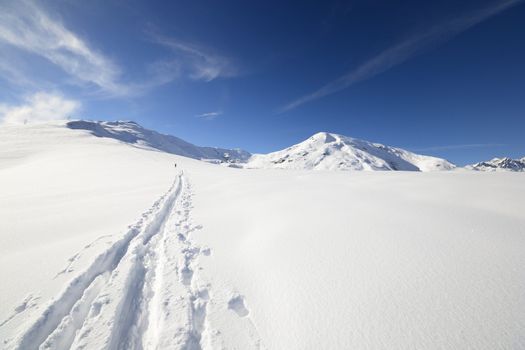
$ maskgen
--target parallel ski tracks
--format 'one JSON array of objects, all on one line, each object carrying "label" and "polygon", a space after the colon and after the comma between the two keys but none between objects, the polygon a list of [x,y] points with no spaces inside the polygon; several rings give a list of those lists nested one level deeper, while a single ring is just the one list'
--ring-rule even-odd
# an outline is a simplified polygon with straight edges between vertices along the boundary
[{"label": "parallel ski tracks", "polygon": [[[158,260],[165,259],[160,237],[166,236],[167,224],[174,221],[174,207],[181,197],[185,181],[183,174],[179,174],[170,188],[135,224],[131,225],[122,238],[114,243],[97,257],[89,267],[70,282],[60,295],[49,304],[38,319],[8,348],[28,350],[35,349],[64,349],[89,347],[90,335],[96,331],[94,325],[98,325],[97,341],[102,341],[107,349],[143,349],[141,333],[149,322],[142,317],[147,316],[145,309],[152,296],[160,291],[150,290]],[[100,328],[100,321],[107,323]],[[148,290],[150,295],[144,295]],[[156,289],[163,288],[158,285]]]},{"label": "parallel ski tracks", "polygon": [[[210,249],[197,245],[192,238],[193,232],[203,227],[192,225],[192,187],[181,172],[175,179],[170,189],[147,210],[136,223],[130,226],[124,235],[94,259],[93,263],[68,283],[61,293],[46,306],[40,316],[14,339],[4,344],[7,350],[95,349],[124,350],[161,349],[206,350],[221,346],[217,336],[220,332],[211,328],[208,313],[211,304],[217,311],[217,301],[213,297],[212,285],[204,283],[199,275],[199,258],[210,255]],[[247,316],[248,312],[241,296],[233,296],[231,300],[225,302],[223,312],[236,312],[247,324],[246,329],[253,340],[254,348],[261,348],[260,341],[254,326]],[[80,253],[69,260],[69,266],[58,274],[67,274]]]}]

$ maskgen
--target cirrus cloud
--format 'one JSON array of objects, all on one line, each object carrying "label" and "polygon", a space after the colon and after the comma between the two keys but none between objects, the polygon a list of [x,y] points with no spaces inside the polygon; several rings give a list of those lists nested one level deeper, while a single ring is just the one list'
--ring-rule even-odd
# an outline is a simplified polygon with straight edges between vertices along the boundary
[{"label": "cirrus cloud", "polygon": [[219,116],[223,114],[221,111],[217,111],[213,112],[209,112],[196,115],[196,117],[202,119],[210,121],[215,119]]},{"label": "cirrus cloud", "polygon": [[187,42],[171,37],[167,37],[150,30],[149,34],[153,42],[165,47],[173,53],[174,58],[162,61],[165,67],[170,67],[192,80],[199,80],[208,82],[221,77],[233,77],[239,74],[238,69],[231,59],[225,56],[219,54],[209,47]]},{"label": "cirrus cloud", "polygon": [[[132,72],[135,78],[130,81],[130,72],[88,42],[65,25],[58,16],[45,8],[41,1],[34,0],[20,0],[16,1],[0,1],[0,78],[14,85],[29,87],[36,91],[49,89],[51,80],[53,89],[63,83],[69,84],[72,82],[88,91],[105,98],[131,97],[145,94],[153,88],[181,79],[209,82],[220,77],[232,77],[238,73],[230,58],[216,53],[212,48],[188,42],[184,42],[174,38],[160,36],[149,31],[151,41],[163,48],[167,49],[169,53],[150,62],[143,62],[144,72]],[[38,72],[30,72],[32,66],[24,65],[26,58],[40,57],[52,66],[57,67],[67,75],[68,79],[57,81],[56,75],[44,82],[38,80],[39,76]]]},{"label": "cirrus cloud", "polygon": [[362,64],[353,70],[328,83],[320,88],[311,93],[298,98],[288,103],[277,110],[278,113],[283,113],[296,108],[304,104],[338,92],[351,86],[359,82],[369,79],[394,67],[425,51],[434,45],[444,42],[483,21],[523,1],[521,0],[502,0],[494,2],[491,6],[456,17],[442,22],[430,28],[425,32],[416,34],[401,42],[383,51]]},{"label": "cirrus cloud", "polygon": [[108,93],[116,95],[124,95],[129,93],[129,88],[119,82],[121,72],[118,66],[103,54],[94,49],[84,40],[64,26],[57,18],[53,18],[35,2],[23,0],[9,3],[5,2],[0,7],[0,45],[7,45],[44,58],[51,63],[58,67],[79,82],[93,85]]}]

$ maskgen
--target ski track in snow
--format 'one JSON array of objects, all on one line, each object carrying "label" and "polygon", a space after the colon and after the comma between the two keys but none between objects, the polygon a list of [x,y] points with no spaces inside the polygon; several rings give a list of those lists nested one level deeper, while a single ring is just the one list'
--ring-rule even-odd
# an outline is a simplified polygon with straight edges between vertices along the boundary
[{"label": "ski track in snow", "polygon": [[[58,349],[67,348],[74,340],[76,332],[85,322],[84,318],[89,317],[88,313],[96,306],[97,292],[103,288],[103,283],[110,283],[114,275],[119,275],[120,262],[131,259],[137,263],[128,271],[130,283],[140,269],[139,263],[143,258],[148,247],[147,242],[152,236],[156,235],[168,216],[181,189],[181,176],[178,176],[175,182],[168,192],[157,201],[149,211],[143,214],[141,219],[135,224],[131,226],[121,239],[116,242],[107,250],[98,256],[92,264],[82,273],[72,280],[59,297],[52,301],[43,313],[29,329],[20,336],[14,348],[23,349],[54,348]],[[122,300],[123,304],[130,300]],[[126,296],[132,299],[133,295]]]},{"label": "ski track in snow", "polygon": [[[131,225],[123,237],[98,256],[90,266],[71,281],[59,296],[50,302],[39,317],[15,339],[4,344],[7,349],[39,350],[50,349],[176,349],[199,350],[215,348],[220,342],[220,331],[211,329],[207,316],[209,303],[213,303],[211,286],[195,278],[199,271],[198,258],[211,255],[211,248],[197,246],[191,238],[193,232],[200,230],[203,226],[191,224],[192,188],[181,172],[176,178],[172,186],[135,224]],[[235,294],[225,307],[226,311],[235,311],[242,319],[249,314],[242,296]],[[73,271],[71,267],[85,249],[106,236],[102,236],[69,259],[66,268],[54,277]],[[34,303],[34,297],[30,295],[5,323]],[[252,322],[248,318],[249,336],[255,344],[261,344]]]}]

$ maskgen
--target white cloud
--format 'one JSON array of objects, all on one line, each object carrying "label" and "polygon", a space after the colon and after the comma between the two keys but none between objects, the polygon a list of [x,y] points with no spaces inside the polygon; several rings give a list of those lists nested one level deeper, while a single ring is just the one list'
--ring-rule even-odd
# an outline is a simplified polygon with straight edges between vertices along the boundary
[{"label": "white cloud", "polygon": [[49,121],[52,120],[61,120],[69,118],[71,114],[79,110],[81,104],[77,101],[68,99],[57,93],[39,92],[25,98],[25,104],[16,106],[12,106],[4,104],[0,104],[0,119],[3,123],[10,124],[18,124]]},{"label": "white cloud", "polygon": [[206,120],[213,120],[217,118],[219,116],[223,114],[221,111],[215,111],[217,112],[213,112],[203,113],[195,116],[198,118],[200,118]]},{"label": "white cloud", "polygon": [[23,73],[19,67],[20,64],[15,64],[13,59],[9,58],[2,52],[0,52],[0,78],[5,80],[14,85],[18,86],[22,85],[29,86],[34,86],[33,80],[28,77]]},{"label": "white cloud", "polygon": [[119,95],[124,95],[130,93],[129,87],[119,83],[120,69],[109,59],[89,46],[85,41],[64,26],[59,20],[52,18],[41,8],[37,4],[27,0],[19,0],[11,2],[1,2],[0,7],[0,45],[9,45],[44,58],[60,68],[78,81],[94,85],[108,93]]},{"label": "white cloud", "polygon": [[491,6],[441,23],[422,34],[416,35],[382,52],[359,66],[355,69],[327,84],[312,93],[301,97],[280,108],[278,112],[282,113],[293,109],[308,102],[327,96],[349,87],[359,82],[370,78],[386,71],[395,66],[404,62],[439,42],[443,42],[481,22],[521,2],[523,0],[506,0],[496,2]]},{"label": "white cloud", "polygon": [[239,73],[237,69],[230,59],[216,53],[209,48],[190,43],[185,42],[172,38],[165,37],[154,33],[150,33],[153,41],[169,49],[175,54],[175,58],[164,63],[166,67],[170,66],[177,70],[178,74],[183,74],[190,79],[195,80],[211,81],[220,77],[230,77],[235,76]]},{"label": "white cloud", "polygon": [[5,1],[0,0],[0,77],[14,85],[30,86],[32,89],[47,90],[50,85],[39,80],[14,56],[5,53],[29,54],[43,58],[66,73],[76,83],[88,88],[94,88],[94,91],[105,97],[116,97],[140,95],[155,87],[183,78],[200,81],[210,81],[220,77],[234,76],[237,72],[230,60],[213,52],[207,48],[152,34],[153,41],[169,49],[171,53],[169,58],[145,64],[147,77],[141,81],[122,81],[122,69],[103,53],[95,49],[85,40],[65,26],[56,16],[51,16],[38,0],[27,0]]}]

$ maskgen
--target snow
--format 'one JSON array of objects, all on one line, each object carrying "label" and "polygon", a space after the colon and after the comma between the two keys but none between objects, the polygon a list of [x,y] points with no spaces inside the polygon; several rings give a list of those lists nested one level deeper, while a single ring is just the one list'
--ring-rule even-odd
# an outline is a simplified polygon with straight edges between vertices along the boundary
[{"label": "snow", "polygon": [[[95,138],[83,132],[69,130],[61,123],[43,125],[19,126],[1,126],[0,131],[0,222],[2,222],[0,254],[1,295],[0,323],[13,316],[11,320],[0,328],[2,336],[13,335],[13,328],[23,321],[28,312],[39,313],[52,296],[56,296],[71,277],[78,273],[103,249],[125,232],[128,224],[132,223],[167,189],[175,174],[173,166],[174,157],[158,152],[138,152],[133,148],[125,147],[113,140]],[[29,302],[21,302],[25,297]]]},{"label": "snow", "polygon": [[74,129],[87,130],[97,137],[106,137],[113,138],[140,147],[152,149],[196,159],[208,160],[237,162],[246,160],[251,156],[249,152],[239,149],[226,149],[210,147],[199,147],[174,136],[161,134],[144,128],[138,124],[132,121],[116,121],[112,122],[100,121],[91,121],[77,120],[66,123],[68,127]]},{"label": "snow", "polygon": [[246,168],[266,168],[332,170],[365,170],[369,171],[388,170],[423,171],[450,170],[456,167],[444,159],[420,155],[405,150],[331,133],[321,132],[300,143],[283,150],[263,155],[253,155],[248,161]]},{"label": "snow", "polygon": [[525,157],[521,159],[512,159],[508,157],[502,158],[494,158],[490,161],[486,161],[466,166],[466,168],[470,170],[483,171],[516,171],[520,172],[525,171]]},{"label": "snow", "polygon": [[525,252],[525,183],[522,172],[347,172],[265,169],[236,169],[182,157],[119,138],[93,136],[91,130],[69,128],[63,122],[34,125],[0,127],[0,277],[0,340],[5,349],[71,349],[258,349],[408,349],[517,349],[525,347]]}]

